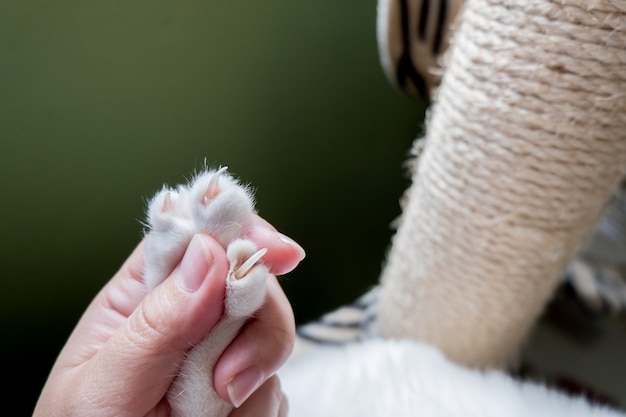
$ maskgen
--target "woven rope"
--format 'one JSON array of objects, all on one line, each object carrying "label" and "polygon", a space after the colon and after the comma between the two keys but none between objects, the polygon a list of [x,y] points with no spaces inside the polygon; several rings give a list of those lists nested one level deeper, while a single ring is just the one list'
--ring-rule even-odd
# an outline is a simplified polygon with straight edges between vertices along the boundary
[{"label": "woven rope", "polygon": [[624,174],[626,163],[626,1],[468,0],[446,60],[447,70],[428,119],[424,149],[414,170],[413,183],[405,195],[404,212],[382,275],[383,286],[379,306],[379,332],[392,337],[411,337],[438,345],[449,357],[464,364],[481,367],[502,366],[512,359],[555,288],[561,273],[599,217],[601,208]]}]

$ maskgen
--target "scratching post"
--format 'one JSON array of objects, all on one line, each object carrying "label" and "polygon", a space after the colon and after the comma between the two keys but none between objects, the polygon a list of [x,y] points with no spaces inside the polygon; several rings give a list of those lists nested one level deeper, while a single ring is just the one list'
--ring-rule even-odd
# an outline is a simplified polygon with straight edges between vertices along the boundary
[{"label": "scratching post", "polygon": [[445,74],[428,118],[424,148],[413,170],[413,182],[405,196],[403,214],[382,275],[382,289],[378,307],[380,332],[389,337],[410,337],[439,346],[449,358],[467,365],[481,367],[502,366],[512,359],[555,289],[566,265],[597,221],[604,203],[621,180],[626,162],[626,2],[609,0],[468,0],[447,57]]}]

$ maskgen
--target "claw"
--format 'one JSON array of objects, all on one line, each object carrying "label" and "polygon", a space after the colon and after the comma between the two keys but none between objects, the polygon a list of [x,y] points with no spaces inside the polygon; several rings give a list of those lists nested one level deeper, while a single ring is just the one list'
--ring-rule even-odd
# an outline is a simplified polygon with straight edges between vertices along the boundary
[{"label": "claw", "polygon": [[236,269],[233,274],[236,279],[240,279],[244,277],[257,263],[267,252],[267,248],[263,248],[255,253]]},{"label": "claw", "polygon": [[219,179],[220,175],[224,173],[228,168],[225,166],[216,171],[211,178],[207,187],[205,194],[203,198],[203,204],[206,205],[208,201],[214,198],[219,192]]},{"label": "claw", "polygon": [[161,207],[161,212],[168,212],[172,210],[172,206],[171,193],[169,192],[167,192],[164,197],[163,202],[162,209]]}]

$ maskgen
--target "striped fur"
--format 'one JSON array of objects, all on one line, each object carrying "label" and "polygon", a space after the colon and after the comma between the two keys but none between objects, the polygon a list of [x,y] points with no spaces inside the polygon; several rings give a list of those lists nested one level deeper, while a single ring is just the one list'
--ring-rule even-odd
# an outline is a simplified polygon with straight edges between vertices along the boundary
[{"label": "striped fur", "polygon": [[379,54],[382,66],[388,79],[408,95],[429,100],[441,79],[441,58],[448,46],[453,24],[461,8],[462,0],[379,0],[378,7],[377,31]]}]

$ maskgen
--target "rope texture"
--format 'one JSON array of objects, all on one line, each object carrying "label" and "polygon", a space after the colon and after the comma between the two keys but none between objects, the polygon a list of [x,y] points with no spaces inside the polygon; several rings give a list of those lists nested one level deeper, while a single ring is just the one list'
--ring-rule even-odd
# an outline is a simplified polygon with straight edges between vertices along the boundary
[{"label": "rope texture", "polygon": [[438,345],[450,359],[478,368],[509,365],[557,286],[562,272],[598,221],[603,206],[624,175],[626,163],[626,2],[617,0],[469,0],[464,8],[446,60],[446,70],[429,116],[422,151],[413,168],[413,183],[404,196],[403,213],[382,273],[377,329],[385,337],[409,337]]}]

